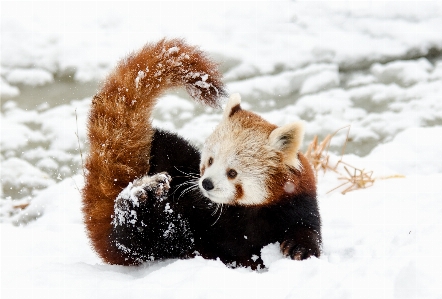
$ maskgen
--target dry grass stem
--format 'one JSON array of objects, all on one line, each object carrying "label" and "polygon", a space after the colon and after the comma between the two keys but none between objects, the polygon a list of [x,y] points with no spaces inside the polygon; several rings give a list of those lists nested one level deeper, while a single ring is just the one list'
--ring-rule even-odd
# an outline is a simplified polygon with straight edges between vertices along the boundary
[{"label": "dry grass stem", "polygon": [[314,167],[316,178],[320,169],[326,173],[327,169],[335,170],[330,167],[329,163],[329,159],[328,150],[332,136],[328,134],[323,141],[318,145],[318,138],[319,137],[315,136],[312,142],[309,146],[305,154],[306,157]]},{"label": "dry grass stem", "polygon": [[30,203],[24,203],[22,204],[18,204],[13,206],[13,208],[23,210],[28,207]]},{"label": "dry grass stem", "polygon": [[[350,126],[346,126],[338,130],[332,134],[327,135],[321,143],[318,143],[318,136],[315,136],[313,140],[308,147],[305,155],[312,165],[315,171],[316,179],[318,178],[318,173],[321,169],[325,174],[328,169],[340,175],[338,179],[344,182],[326,193],[327,194],[341,188],[346,188],[340,193],[345,194],[351,191],[368,188],[372,186],[376,180],[380,180],[394,178],[404,178],[404,175],[393,175],[384,177],[376,178],[373,177],[373,171],[367,171],[364,169],[360,169],[347,163],[342,160],[349,137]],[[341,157],[334,166],[330,165],[330,156],[328,152],[332,138],[341,130],[348,127],[346,139],[341,152]],[[343,168],[344,171],[339,170]],[[344,167],[338,167],[342,165]]]},{"label": "dry grass stem", "polygon": [[350,131],[350,126],[345,127],[341,128],[336,131],[332,134],[328,134],[321,143],[318,144],[318,136],[315,136],[313,140],[308,147],[307,151],[305,153],[306,158],[308,159],[313,166],[317,178],[319,170],[323,170],[325,174],[326,170],[331,170],[336,172],[337,165],[333,166],[335,167],[330,166],[329,156],[328,151],[329,151],[330,143],[332,139],[339,131],[343,129],[348,128],[346,140],[342,150],[342,155],[340,161],[342,161],[342,156],[343,156],[348,139],[349,129]]},{"label": "dry grass stem", "polygon": [[[347,185],[347,188],[340,193],[345,194],[351,191],[359,189],[364,189],[373,185],[375,180],[372,176],[373,176],[373,171],[366,172],[365,169],[359,169],[354,167],[347,164],[344,168],[348,176],[342,176],[338,179],[346,181],[341,185],[339,187]],[[348,167],[352,168],[353,172],[349,171]],[[343,163],[342,161],[339,162]],[[327,192],[330,193],[331,191]]]},{"label": "dry grass stem", "polygon": [[76,126],[76,130],[75,134],[77,138],[78,145],[81,159],[82,165],[83,177],[86,178],[85,172],[84,165],[83,155],[80,142],[78,130],[78,121],[77,110],[75,109]]}]

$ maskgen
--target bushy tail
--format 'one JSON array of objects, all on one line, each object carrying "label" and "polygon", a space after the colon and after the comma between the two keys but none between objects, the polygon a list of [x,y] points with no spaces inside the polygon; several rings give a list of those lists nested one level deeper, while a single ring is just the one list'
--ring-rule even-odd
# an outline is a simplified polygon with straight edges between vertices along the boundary
[{"label": "bushy tail", "polygon": [[152,111],[159,96],[169,88],[184,86],[195,100],[210,106],[219,106],[219,99],[226,94],[216,64],[206,57],[204,53],[197,48],[189,45],[178,39],[168,40],[164,39],[154,44],[148,44],[139,51],[122,60],[114,71],[108,76],[102,88],[94,97],[88,123],[88,135],[90,146],[90,152],[85,164],[87,170],[85,186],[83,190],[83,209],[85,223],[93,245],[98,254],[108,263],[125,264],[124,260],[118,253],[110,251],[108,238],[111,228],[111,216],[113,212],[114,200],[124,187],[136,178],[146,174],[149,170],[150,148],[153,132],[150,121]]}]

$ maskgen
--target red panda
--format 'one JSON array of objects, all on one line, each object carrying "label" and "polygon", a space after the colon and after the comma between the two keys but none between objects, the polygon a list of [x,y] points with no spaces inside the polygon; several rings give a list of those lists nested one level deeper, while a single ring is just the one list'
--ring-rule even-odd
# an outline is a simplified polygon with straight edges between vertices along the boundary
[{"label": "red panda", "polygon": [[209,106],[220,107],[222,98],[227,95],[216,64],[197,48],[176,39],[168,40],[164,39],[154,44],[147,44],[144,48],[124,59],[108,77],[100,91],[94,96],[87,126],[90,149],[85,165],[87,170],[83,192],[83,211],[86,228],[94,249],[107,264],[134,265],[145,261],[172,258],[187,258],[197,255],[210,259],[219,259],[227,265],[250,267],[256,269],[264,266],[259,254],[262,247],[271,243],[279,242],[283,254],[297,260],[320,255],[321,239],[321,222],[317,203],[315,178],[309,163],[299,150],[303,137],[303,125],[299,122],[280,127],[271,124],[259,116],[241,108],[239,95],[235,94],[231,96],[224,111],[223,119],[206,141],[201,152],[186,140],[175,134],[152,127],[150,119],[156,101],[163,92],[170,88],[184,86],[193,99]]}]

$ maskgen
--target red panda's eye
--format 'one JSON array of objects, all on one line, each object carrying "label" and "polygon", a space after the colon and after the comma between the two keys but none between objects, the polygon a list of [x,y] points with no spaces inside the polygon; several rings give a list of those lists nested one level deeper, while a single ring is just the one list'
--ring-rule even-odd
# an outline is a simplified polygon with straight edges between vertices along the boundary
[{"label": "red panda's eye", "polygon": [[213,159],[211,156],[208,161],[208,164],[209,166],[213,164]]},{"label": "red panda's eye", "polygon": [[227,175],[229,179],[233,179],[236,178],[237,174],[237,173],[234,169],[230,169],[229,171],[228,169]]}]

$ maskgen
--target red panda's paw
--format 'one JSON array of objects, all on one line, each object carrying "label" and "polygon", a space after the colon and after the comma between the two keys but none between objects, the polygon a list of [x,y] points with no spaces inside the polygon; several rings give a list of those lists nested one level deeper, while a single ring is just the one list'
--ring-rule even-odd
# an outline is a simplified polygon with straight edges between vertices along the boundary
[{"label": "red panda's paw", "polygon": [[170,175],[166,172],[162,172],[151,176],[146,175],[141,178],[134,181],[132,188],[139,190],[137,195],[140,199],[144,200],[148,198],[148,193],[151,193],[157,200],[166,196],[170,188],[170,183],[172,179]]},{"label": "red panda's paw", "polygon": [[293,240],[287,240],[283,242],[282,242],[280,246],[281,252],[282,252],[284,256],[289,256],[291,259],[296,260],[303,260],[313,256],[319,257],[319,248],[311,243],[311,246],[302,245],[298,243]]}]

